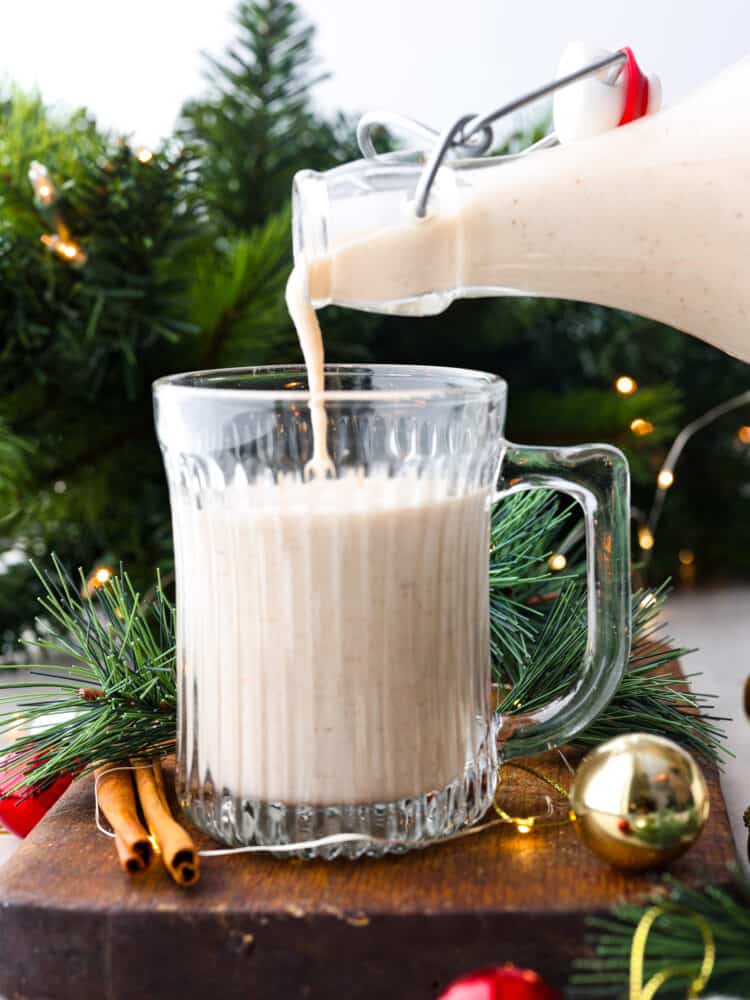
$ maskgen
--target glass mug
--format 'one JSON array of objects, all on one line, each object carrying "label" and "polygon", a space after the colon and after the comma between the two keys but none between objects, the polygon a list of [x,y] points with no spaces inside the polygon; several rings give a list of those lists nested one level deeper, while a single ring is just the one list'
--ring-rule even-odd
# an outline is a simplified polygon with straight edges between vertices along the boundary
[{"label": "glass mug", "polygon": [[[436,367],[327,365],[324,397],[333,474],[324,480],[306,474],[313,446],[305,369],[292,366],[209,371],[162,378],[154,386],[156,423],[170,490],[176,567],[178,714],[177,785],[181,803],[195,824],[224,843],[274,845],[311,841],[344,832],[362,838],[300,850],[300,856],[353,857],[425,846],[480,818],[494,800],[498,762],[567,743],[599,714],[616,689],[629,655],[629,475],[622,453],[605,445],[556,448],[518,446],[503,439],[507,385],[492,374]],[[587,542],[588,644],[575,686],[564,698],[503,728],[492,694],[489,637],[489,538],[492,503],[511,492],[547,487],[573,496],[584,509]]]}]

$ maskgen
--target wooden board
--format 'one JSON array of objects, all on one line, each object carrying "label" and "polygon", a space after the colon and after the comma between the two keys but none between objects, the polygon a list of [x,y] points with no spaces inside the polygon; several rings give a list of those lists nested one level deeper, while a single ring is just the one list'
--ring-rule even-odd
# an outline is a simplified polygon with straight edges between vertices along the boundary
[{"label": "wooden board", "polygon": [[[195,998],[272,998],[428,1000],[458,974],[484,964],[510,962],[534,968],[555,985],[564,985],[572,957],[582,952],[585,918],[622,901],[639,901],[659,887],[659,875],[626,876],[597,860],[579,842],[571,825],[521,835],[508,827],[401,857],[353,862],[308,862],[249,856],[204,860],[200,884],[192,890],[178,890],[159,867],[137,879],[128,878],[117,868],[112,842],[94,830],[92,781],[89,777],[74,784],[0,872],[0,992],[9,1000],[191,1000]],[[726,864],[734,858],[733,843],[716,773],[709,773],[712,817],[696,846],[670,868],[673,875],[691,884],[730,882]],[[509,767],[504,772],[503,807],[517,816],[537,811],[543,790],[537,780]],[[554,752],[533,762],[543,772],[567,785],[570,776]]]}]

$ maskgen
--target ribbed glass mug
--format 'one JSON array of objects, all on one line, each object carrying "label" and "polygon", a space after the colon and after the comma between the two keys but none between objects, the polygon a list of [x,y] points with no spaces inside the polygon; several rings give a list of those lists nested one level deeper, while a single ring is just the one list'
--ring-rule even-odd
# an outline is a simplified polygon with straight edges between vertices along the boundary
[{"label": "ribbed glass mug", "polygon": [[[499,377],[479,372],[428,367],[328,365],[324,397],[333,474],[324,480],[308,476],[312,437],[305,370],[299,367],[207,371],[164,378],[154,383],[156,423],[168,478],[174,535],[177,599],[178,793],[192,821],[225,843],[275,845],[309,841],[340,833],[360,834],[363,839],[299,850],[303,856],[351,857],[424,846],[479,818],[493,801],[498,761],[538,752],[567,742],[593,719],[615,691],[628,657],[630,628],[628,469],[621,452],[602,444],[555,449],[512,445],[503,438],[507,386]],[[492,503],[511,491],[539,488],[560,490],[578,499],[586,516],[589,642],[574,690],[553,705],[514,720],[509,736],[493,706],[489,644],[489,538]]]}]

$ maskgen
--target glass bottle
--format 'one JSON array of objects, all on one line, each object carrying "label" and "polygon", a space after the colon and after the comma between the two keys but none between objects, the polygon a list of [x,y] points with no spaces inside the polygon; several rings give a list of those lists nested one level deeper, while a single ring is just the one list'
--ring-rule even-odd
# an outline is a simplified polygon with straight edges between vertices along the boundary
[{"label": "glass bottle", "polygon": [[424,161],[423,153],[391,154],[356,161],[324,173],[300,172],[294,183],[294,245],[296,262],[304,272],[314,306],[332,303],[376,312],[425,315],[442,311],[456,298],[508,295],[536,295],[573,299],[632,311],[674,326],[750,362],[750,287],[745,270],[750,254],[750,58],[745,58],[678,105],[609,132],[514,159],[483,158],[448,162],[439,169],[424,219],[415,218],[413,199]]}]

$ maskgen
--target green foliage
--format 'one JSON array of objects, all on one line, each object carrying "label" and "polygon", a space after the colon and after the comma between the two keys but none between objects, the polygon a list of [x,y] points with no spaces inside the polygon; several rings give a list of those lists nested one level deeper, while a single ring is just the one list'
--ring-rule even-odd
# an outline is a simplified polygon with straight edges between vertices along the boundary
[{"label": "green foliage", "polygon": [[26,484],[28,469],[26,461],[30,447],[24,440],[14,435],[0,421],[0,522],[9,520],[18,515],[20,508],[20,494]]},{"label": "green foliage", "polygon": [[[0,420],[5,431],[0,449],[0,551],[14,550],[42,557],[54,547],[64,559],[78,563],[127,558],[150,577],[154,566],[169,552],[165,544],[166,492],[151,423],[150,380],[169,366],[174,341],[195,341],[195,328],[186,321],[189,281],[186,255],[197,235],[186,194],[188,163],[183,155],[160,150],[147,165],[140,162],[126,144],[88,135],[76,161],[73,182],[65,184],[50,171],[60,194],[54,210],[37,219],[34,239],[14,230],[11,211],[0,206],[0,321],[4,330],[0,356]],[[20,563],[0,575],[0,631],[15,632],[31,620],[37,588]],[[89,256],[84,268],[76,268],[52,256],[39,241],[39,232],[54,232],[59,219]],[[40,143],[40,125],[17,155],[27,165]],[[25,179],[25,200],[31,205],[31,188]],[[17,581],[22,579],[31,586],[25,594]]]},{"label": "green foliage", "polygon": [[127,144],[120,141],[95,161],[85,160],[83,177],[68,193],[62,209],[76,236],[86,247],[91,261],[80,272],[79,297],[88,317],[82,337],[79,324],[68,334],[72,358],[78,348],[82,370],[92,393],[105,383],[119,364],[122,378],[115,372],[117,384],[123,383],[130,399],[137,393],[142,380],[137,373],[147,352],[160,341],[178,342],[183,335],[197,332],[184,318],[190,279],[190,255],[198,231],[185,190],[190,158],[184,153],[157,152],[148,163],[141,163]]},{"label": "green foliage", "polygon": [[[493,665],[500,692],[499,709],[504,713],[532,712],[569,691],[583,658],[587,634],[585,570],[578,533],[573,530],[572,507],[562,508],[556,495],[542,490],[509,497],[495,506],[492,520],[490,574],[490,616]],[[621,734],[640,730],[672,738],[704,760],[718,762],[724,753],[724,734],[718,723],[725,721],[712,715],[713,696],[694,693],[675,682],[668,665],[690,652],[674,646],[659,633],[658,616],[667,598],[664,586],[657,591],[639,590],[632,597],[633,646],[628,670],[611,704],[575,741],[589,747]],[[547,558],[555,552],[566,554],[568,562],[564,573],[550,571]]]},{"label": "green foliage", "polygon": [[209,59],[209,94],[205,99],[189,101],[183,109],[181,135],[200,152],[200,188],[218,230],[251,231],[288,202],[293,174],[300,169],[324,169],[353,155],[352,131],[345,117],[328,123],[311,109],[310,91],[327,76],[319,71],[313,51],[314,28],[307,24],[293,0],[259,0],[255,3],[241,2],[236,12],[237,40],[226,50],[223,60]]},{"label": "green foliage", "polygon": [[[524,428],[524,440],[543,440],[549,443],[574,444],[584,440],[609,442],[617,445],[627,454],[633,480],[653,484],[655,474],[653,458],[666,445],[670,445],[679,425],[680,401],[678,391],[667,383],[659,386],[647,386],[631,396],[623,397],[612,391],[612,386],[600,387],[584,386],[574,392],[562,393],[550,390],[530,390],[521,400]],[[636,417],[648,421],[655,427],[650,435],[639,437],[630,430],[630,424]]]},{"label": "green foliage", "polygon": [[13,86],[0,101],[0,219],[12,224],[12,232],[38,243],[39,219],[30,194],[28,171],[31,160],[43,161],[50,170],[70,184],[76,183],[82,157],[94,159],[103,152],[106,140],[98,130],[92,116],[84,109],[77,109],[71,113],[55,112],[49,109],[38,92],[26,93]]},{"label": "green foliage", "polygon": [[[139,598],[125,572],[97,592],[95,600],[80,596],[88,591],[83,573],[77,586],[57,560],[53,559],[54,572],[40,577],[44,592],[39,602],[45,617],[44,630],[34,645],[73,661],[72,667],[60,668],[42,666],[32,685],[34,696],[17,709],[4,713],[0,732],[28,725],[30,732],[12,742],[10,769],[15,778],[7,790],[49,785],[61,774],[85,772],[98,763],[129,758],[147,746],[154,755],[174,749],[176,697],[174,673],[174,611],[157,579],[153,601],[145,614],[139,605]],[[15,701],[20,690],[29,693],[26,683],[4,683],[5,701]]]},{"label": "green foliage", "polygon": [[610,917],[590,919],[589,925],[592,930],[594,957],[576,960],[566,996],[604,1000],[609,997],[623,997],[628,986],[630,959],[635,929],[646,912],[653,906],[672,906],[680,909],[660,915],[648,937],[644,965],[644,976],[646,981],[660,972],[680,966],[689,970],[689,974],[671,978],[659,989],[659,995],[684,997],[691,978],[697,975],[704,957],[704,941],[694,917],[701,918],[708,924],[715,944],[716,953],[714,966],[706,990],[716,996],[750,997],[750,909],[747,898],[710,886],[693,890],[666,876],[665,881],[670,890],[667,900],[662,895],[646,906],[626,905],[615,907]]},{"label": "green foliage", "polygon": [[[267,363],[281,343],[288,349],[293,334],[285,305],[284,290],[291,265],[288,242],[290,214],[285,208],[268,218],[267,222],[250,233],[221,241],[196,260],[190,310],[190,315],[200,331],[197,362],[199,367],[232,366]],[[263,338],[251,335],[258,330],[265,332]]]},{"label": "green foliage", "polygon": [[[8,320],[2,360],[7,363],[0,384],[7,391],[17,390],[19,376],[46,387],[48,396],[59,388],[81,401],[94,399],[106,388],[124,389],[126,401],[133,401],[149,372],[139,370],[148,351],[160,340],[174,340],[193,329],[183,321],[188,277],[183,253],[196,232],[185,202],[185,157],[159,152],[149,164],[142,164],[125,143],[105,145],[96,158],[80,157],[77,180],[62,191],[54,209],[89,257],[85,267],[61,266],[37,240],[25,250],[31,256],[32,282],[19,288],[13,281],[4,287],[4,313]],[[15,264],[12,251],[4,256],[4,272],[12,280]],[[55,231],[52,211],[46,213],[47,231]]]}]

